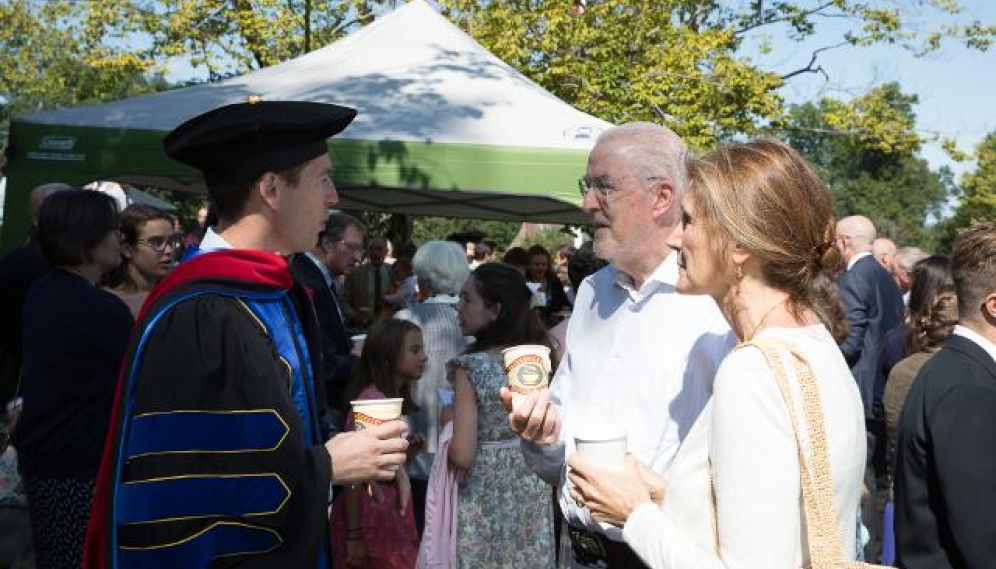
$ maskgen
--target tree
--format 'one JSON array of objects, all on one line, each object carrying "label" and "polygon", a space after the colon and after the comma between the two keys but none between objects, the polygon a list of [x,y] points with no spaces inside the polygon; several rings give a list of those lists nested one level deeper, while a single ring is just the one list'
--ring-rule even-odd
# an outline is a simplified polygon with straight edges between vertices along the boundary
[{"label": "tree", "polygon": [[274,65],[326,45],[360,24],[371,21],[385,0],[74,0],[53,1],[65,12],[68,25],[95,37],[110,39],[103,44],[129,45],[129,51],[97,52],[96,57],[113,64],[130,57],[147,69],[163,69],[176,60],[207,73],[211,81],[258,68]]},{"label": "tree", "polygon": [[112,100],[166,88],[166,83],[160,74],[146,74],[148,66],[122,48],[116,49],[103,44],[105,38],[85,35],[67,19],[70,13],[65,3],[22,0],[1,0],[0,6],[0,74],[0,101],[3,105],[0,115],[0,144],[6,144],[7,122],[12,115],[40,111],[65,106]]},{"label": "tree", "polygon": [[891,82],[846,103],[828,99],[792,107],[782,137],[814,164],[833,193],[837,216],[863,214],[871,218],[880,234],[904,245],[916,245],[931,248],[936,244],[936,236],[926,221],[939,219],[951,191],[941,174],[931,171],[925,160],[915,155],[921,145],[914,129],[916,119],[912,109],[917,97],[902,93],[897,84]]},{"label": "tree", "polygon": [[953,215],[939,224],[938,231],[941,245],[949,249],[958,231],[976,222],[996,220],[996,131],[988,134],[977,146],[975,150],[976,169],[963,175],[960,191],[957,195],[958,205]]},{"label": "tree", "polygon": [[471,220],[436,217],[415,217],[412,238],[415,244],[419,245],[429,240],[438,239],[442,240],[453,234],[469,233],[480,234],[484,238],[494,240],[502,248],[508,247],[519,231],[522,223],[514,222]]},{"label": "tree", "polygon": [[[923,0],[915,9],[894,7],[881,2],[842,0],[808,1],[620,0],[438,0],[447,15],[482,44],[554,94],[588,112],[614,122],[649,120],[667,123],[693,147],[710,148],[716,140],[781,125],[785,116],[779,89],[788,79],[804,73],[825,73],[818,61],[821,52],[841,46],[866,46],[878,43],[899,43],[921,54],[938,49],[944,40],[960,40],[972,49],[986,49],[991,46],[996,29],[973,21],[960,26],[950,22],[960,9],[954,0]],[[747,39],[766,34],[785,34],[800,41],[817,33],[821,21],[853,23],[837,41],[816,51],[807,66],[781,75],[760,68],[755,62],[737,53]],[[929,13],[930,25],[917,21],[917,14]],[[877,121],[875,113],[868,113],[867,120]]]}]

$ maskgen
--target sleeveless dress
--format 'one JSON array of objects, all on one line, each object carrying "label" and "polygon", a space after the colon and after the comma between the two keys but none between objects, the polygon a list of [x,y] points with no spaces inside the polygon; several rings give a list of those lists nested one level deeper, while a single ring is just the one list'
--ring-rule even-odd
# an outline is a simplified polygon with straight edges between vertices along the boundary
[{"label": "sleeveless dress", "polygon": [[461,355],[448,363],[448,380],[453,381],[454,368],[465,368],[475,391],[478,404],[478,449],[472,467],[465,472],[460,483],[458,498],[457,558],[459,568],[520,569],[524,568],[541,569],[554,567],[554,550],[551,489],[526,466],[516,438],[508,427],[507,414],[499,398],[499,388],[507,383],[501,358],[484,352]]}]

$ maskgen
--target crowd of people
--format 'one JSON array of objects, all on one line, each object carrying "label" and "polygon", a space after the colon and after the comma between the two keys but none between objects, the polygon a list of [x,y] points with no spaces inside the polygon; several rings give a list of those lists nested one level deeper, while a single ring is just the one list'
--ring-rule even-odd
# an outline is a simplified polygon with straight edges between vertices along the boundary
[{"label": "crowd of people", "polygon": [[[156,567],[511,568],[780,568],[841,566],[859,561],[910,568],[983,568],[996,559],[988,510],[996,504],[996,464],[985,456],[996,400],[996,223],[979,223],[960,234],[949,257],[894,245],[861,214],[835,220],[831,193],[797,151],[773,139],[731,143],[696,158],[670,129],[644,122],[613,127],[597,139],[580,182],[583,209],[591,216],[592,241],[578,248],[511,247],[503,252],[493,240],[436,240],[397,248],[349,214],[327,211],[338,201],[325,141],[353,121],[355,110],[319,103],[253,102],[223,106],[178,126],[164,141],[167,155],[202,171],[212,205],[185,236],[170,213],[137,203],[123,209],[103,193],[47,183],[31,193],[33,228],[27,242],[0,262],[2,345],[9,440],[0,459],[0,566],[52,568]],[[550,385],[512,404],[502,351],[523,344],[551,350]],[[403,418],[362,427],[350,401],[401,399]],[[625,439],[626,455],[607,463],[582,452],[578,443],[610,435]]]}]

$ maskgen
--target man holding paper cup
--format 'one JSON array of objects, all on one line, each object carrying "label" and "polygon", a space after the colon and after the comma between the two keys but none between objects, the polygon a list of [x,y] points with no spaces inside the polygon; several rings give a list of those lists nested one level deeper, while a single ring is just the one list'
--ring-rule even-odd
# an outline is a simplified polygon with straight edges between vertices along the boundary
[{"label": "man holding paper cup", "polygon": [[[687,184],[684,142],[670,130],[647,122],[618,126],[602,134],[589,156],[586,174],[580,181],[584,209],[593,217],[595,254],[611,264],[586,279],[579,289],[567,333],[567,350],[549,390],[542,390],[517,403],[509,417],[511,427],[523,437],[522,449],[528,465],[549,483],[559,485],[559,503],[565,518],[572,549],[569,555],[561,555],[561,567],[639,568],[645,565],[623,541],[620,528],[595,522],[587,509],[572,498],[564,458],[577,452],[580,458],[623,467],[625,451],[660,475],[665,475],[680,444],[710,396],[712,379],[723,357],[735,342],[721,313],[709,297],[679,295],[674,291],[678,275],[676,256],[665,242],[681,221],[681,199]],[[507,406],[512,407],[512,392],[502,391]]]},{"label": "man holding paper cup", "polygon": [[98,568],[235,566],[326,569],[330,566],[327,510],[331,484],[393,479],[405,458],[404,423],[394,421],[324,441],[317,420],[323,404],[317,331],[311,300],[292,278],[287,255],[312,248],[327,218],[326,208],[337,200],[326,139],[344,129],[356,114],[353,109],[322,103],[262,101],[252,96],[249,102],[222,106],[183,123],[165,138],[166,154],[201,171],[220,221],[149,296],[138,320],[124,364],[88,529],[84,567]]}]

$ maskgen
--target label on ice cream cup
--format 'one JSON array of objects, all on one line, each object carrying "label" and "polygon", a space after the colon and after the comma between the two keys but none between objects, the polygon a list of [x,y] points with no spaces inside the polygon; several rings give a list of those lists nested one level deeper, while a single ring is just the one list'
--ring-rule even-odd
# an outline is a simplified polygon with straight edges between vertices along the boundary
[{"label": "label on ice cream cup", "polygon": [[403,398],[392,398],[390,399],[356,400],[350,402],[354,416],[354,429],[358,431],[388,422],[400,419],[401,415]]},{"label": "label on ice cream cup", "polygon": [[548,347],[540,345],[522,345],[508,348],[502,351],[505,371],[508,381],[508,385],[513,394],[513,407],[516,400],[522,397],[546,388],[549,384],[549,375],[551,370],[550,351]]}]

